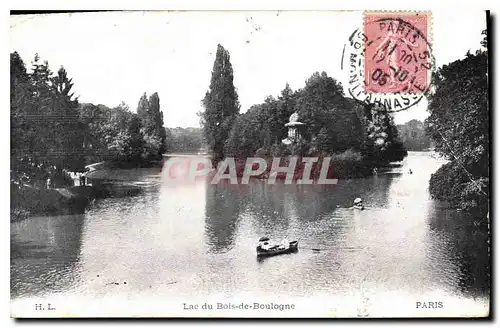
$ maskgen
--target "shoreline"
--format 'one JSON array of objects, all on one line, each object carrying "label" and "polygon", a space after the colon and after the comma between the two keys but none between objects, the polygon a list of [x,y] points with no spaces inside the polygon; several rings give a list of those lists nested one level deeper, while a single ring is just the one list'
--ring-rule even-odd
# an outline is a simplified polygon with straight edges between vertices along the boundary
[{"label": "shoreline", "polygon": [[99,199],[113,197],[124,197],[137,195],[142,190],[138,187],[128,186],[121,186],[117,187],[110,184],[101,184],[97,186],[75,186],[63,188],[41,189],[26,186],[14,189],[14,193],[11,190],[10,221],[15,222],[23,220],[33,216],[72,215],[85,214],[88,207],[95,199]]}]

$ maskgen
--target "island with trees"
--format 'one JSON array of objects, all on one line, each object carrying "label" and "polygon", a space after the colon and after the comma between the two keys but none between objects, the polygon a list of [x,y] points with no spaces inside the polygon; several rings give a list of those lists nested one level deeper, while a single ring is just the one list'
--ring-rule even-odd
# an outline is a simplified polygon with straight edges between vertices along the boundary
[{"label": "island with trees", "polygon": [[[265,98],[263,103],[251,106],[245,113],[240,113],[240,106],[237,93],[233,83],[233,72],[229,53],[222,45],[218,45],[209,89],[202,101],[205,110],[200,114],[205,140],[212,154],[214,167],[226,157],[235,157],[240,167],[237,171],[242,172],[241,168],[246,158],[255,156],[267,158],[294,155],[298,156],[331,157],[331,169],[333,177],[343,178],[370,175],[375,167],[383,166],[394,161],[401,161],[407,154],[400,139],[392,114],[380,106],[362,104],[344,95],[342,84],[324,72],[315,72],[306,80],[303,88],[293,91],[287,83],[278,97],[269,96]],[[294,113],[305,127],[302,131],[300,142],[287,144],[283,142],[287,137],[288,129],[285,125]],[[297,165],[295,170],[300,171],[304,166]]]},{"label": "island with trees", "polygon": [[[75,190],[71,172],[83,172],[88,164],[104,161],[118,168],[135,168],[161,165],[163,154],[170,152],[196,152],[206,148],[215,167],[227,157],[236,158],[239,173],[247,157],[286,158],[292,156],[330,158],[331,175],[336,178],[350,178],[372,175],[374,169],[405,158],[407,150],[425,150],[432,147],[449,160],[430,178],[429,189],[432,197],[450,202],[458,208],[486,213],[489,208],[489,120],[488,101],[487,44],[485,35],[481,50],[440,68],[433,76],[433,91],[429,96],[429,118],[423,123],[414,119],[401,126],[395,126],[393,115],[381,105],[365,104],[345,96],[341,83],[324,72],[313,72],[300,89],[294,90],[284,81],[284,89],[276,96],[269,96],[241,113],[229,52],[218,44],[209,87],[202,101],[203,111],[199,112],[201,128],[165,128],[159,93],[141,95],[135,113],[124,103],[112,108],[101,104],[81,103],[74,95],[72,79],[62,66],[55,74],[36,54],[29,73],[18,52],[11,53],[11,210],[17,213],[50,212],[51,205],[74,199],[63,192],[54,193],[52,189],[65,188],[70,193]],[[300,126],[299,133],[291,133],[290,125]],[[296,169],[299,174],[305,167],[297,164]],[[83,200],[78,210],[86,205]]]}]

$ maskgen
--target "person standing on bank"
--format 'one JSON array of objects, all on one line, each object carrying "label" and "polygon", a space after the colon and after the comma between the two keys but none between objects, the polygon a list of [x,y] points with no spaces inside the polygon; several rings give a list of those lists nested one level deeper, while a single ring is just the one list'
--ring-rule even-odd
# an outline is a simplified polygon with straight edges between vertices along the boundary
[{"label": "person standing on bank", "polygon": [[86,184],[86,178],[84,174],[81,174],[80,177],[80,186],[85,186]]}]

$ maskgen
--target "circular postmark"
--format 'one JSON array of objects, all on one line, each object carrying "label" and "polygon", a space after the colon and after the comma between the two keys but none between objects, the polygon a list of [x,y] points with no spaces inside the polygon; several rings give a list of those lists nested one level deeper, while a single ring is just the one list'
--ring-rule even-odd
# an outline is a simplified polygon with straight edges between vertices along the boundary
[{"label": "circular postmark", "polygon": [[429,31],[427,14],[417,14],[396,15],[388,13],[369,13],[364,16],[363,29],[357,29],[349,36],[349,41],[344,48],[342,63],[342,69],[348,71],[348,91],[351,97],[364,103],[381,105],[386,111],[393,112],[405,110],[421,101],[430,92],[432,72],[435,66],[432,48],[427,36]]}]

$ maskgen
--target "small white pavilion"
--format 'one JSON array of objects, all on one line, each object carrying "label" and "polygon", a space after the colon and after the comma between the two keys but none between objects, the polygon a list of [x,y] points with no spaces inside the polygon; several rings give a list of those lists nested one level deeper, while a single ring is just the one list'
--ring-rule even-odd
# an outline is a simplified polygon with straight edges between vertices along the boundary
[{"label": "small white pavilion", "polygon": [[288,145],[299,142],[301,140],[302,136],[301,132],[302,128],[306,124],[299,121],[299,116],[297,112],[295,112],[290,116],[289,120],[290,121],[284,125],[289,128],[288,129],[288,136],[287,138],[282,140],[282,144]]}]

